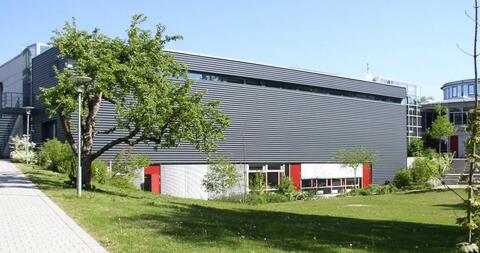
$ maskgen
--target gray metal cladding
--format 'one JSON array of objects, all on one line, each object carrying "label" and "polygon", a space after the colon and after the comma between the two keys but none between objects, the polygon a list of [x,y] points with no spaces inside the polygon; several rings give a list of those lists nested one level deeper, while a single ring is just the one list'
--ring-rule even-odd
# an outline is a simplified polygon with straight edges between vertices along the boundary
[{"label": "gray metal cladding", "polygon": [[[337,149],[361,146],[378,153],[379,160],[373,167],[373,183],[383,183],[386,179],[390,180],[398,169],[406,166],[406,111],[405,106],[393,103],[327,95],[286,89],[221,82],[197,81],[194,90],[208,90],[205,99],[222,99],[221,109],[230,116],[231,126],[226,131],[226,139],[220,143],[219,152],[236,163],[265,163],[269,162],[290,163],[325,163],[334,162],[334,156]],[[187,143],[175,148],[154,150],[153,145],[140,144],[134,147],[135,152],[148,155],[153,163],[168,164],[197,164],[206,162],[206,156],[198,152]],[[236,71],[211,63],[212,59],[204,63],[199,60],[191,69],[200,71],[238,75],[269,80],[294,81],[294,74],[298,72],[284,68],[287,73],[282,74],[282,70],[271,70],[271,72],[262,72],[262,68],[269,66],[245,64],[243,68],[250,66],[251,71]],[[330,76],[328,78],[352,90],[371,91],[374,86],[382,87],[377,94],[395,96],[404,95],[406,89],[367,82],[359,87],[348,79]],[[111,104],[103,103],[97,118],[97,127],[106,129],[115,124],[115,110]],[[113,139],[123,136],[118,132],[107,136],[101,134],[95,139],[94,148],[97,149]],[[107,160],[111,158],[127,145],[120,145],[105,153],[101,158]],[[34,85],[38,85],[35,81],[40,79],[41,75],[35,79],[35,70],[46,72],[46,68],[34,67]],[[313,73],[298,73],[299,80],[306,80],[301,75],[309,76]],[[38,115],[35,127],[39,127],[39,122],[47,120]],[[42,55],[35,58],[39,63]],[[325,85],[319,81],[318,86]]]},{"label": "gray metal cladding", "polygon": [[[43,104],[38,98],[40,91],[40,87],[53,87],[58,83],[54,75],[53,66],[59,67],[66,62],[58,58],[58,49],[54,48],[50,48],[41,54],[32,59],[32,69],[33,101],[33,105],[35,108],[32,114],[32,126],[33,130],[32,135],[32,140],[38,144],[42,139],[42,135],[41,131],[42,127],[42,123],[53,120],[57,120],[58,117],[49,118]],[[59,139],[64,139],[64,132],[60,124],[57,121],[56,128],[56,132]]]},{"label": "gray metal cladding", "polygon": [[291,83],[322,87],[350,91],[400,98],[406,98],[406,93],[405,88],[396,86],[388,85],[349,78],[330,75],[295,69],[260,64],[199,55],[170,51],[176,58],[179,61],[187,64],[190,70],[252,78]]},{"label": "gray metal cladding", "polygon": [[[373,175],[375,183],[383,183],[386,179],[391,180],[395,171],[406,166],[405,106],[397,104],[331,96],[306,92],[229,83],[197,82],[196,90],[209,90],[205,99],[219,99],[223,101],[221,108],[231,118],[231,125],[226,132],[226,139],[219,145],[219,153],[238,163],[275,162],[323,163],[334,162],[334,156],[337,149],[361,146],[378,153],[379,159],[375,165]],[[196,151],[189,145],[168,149],[160,149],[157,153],[148,145],[142,144],[135,147],[136,152],[148,154],[155,163],[183,164],[188,163],[206,163],[206,156]],[[98,118],[98,126],[108,127],[114,124],[114,107],[108,104],[103,105]],[[95,147],[103,146],[112,137],[100,136],[95,140]],[[124,146],[120,146],[107,153],[103,158],[110,159]]]}]

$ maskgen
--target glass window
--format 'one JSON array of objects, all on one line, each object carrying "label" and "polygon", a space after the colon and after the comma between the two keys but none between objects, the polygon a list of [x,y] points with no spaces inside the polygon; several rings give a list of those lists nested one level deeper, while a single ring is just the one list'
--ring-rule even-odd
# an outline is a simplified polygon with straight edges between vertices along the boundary
[{"label": "glass window", "polygon": [[447,96],[447,89],[444,89],[443,91],[444,95],[444,99],[445,99],[449,98]]},{"label": "glass window", "polygon": [[268,172],[267,175],[267,182],[269,187],[274,188],[278,187],[280,178],[280,173],[278,172]]},{"label": "glass window", "polygon": [[302,182],[302,188],[307,187],[312,187],[312,180],[308,179],[303,179]]},{"label": "glass window", "polygon": [[335,186],[340,186],[341,184],[341,179],[332,179],[332,185]]},{"label": "glass window", "polygon": [[452,97],[457,97],[458,96],[457,91],[457,86],[453,86],[455,87],[452,87]]},{"label": "glass window", "polygon": [[469,86],[469,95],[474,95],[474,85],[472,84],[470,85]]},{"label": "glass window", "polygon": [[463,85],[463,92],[462,96],[466,96],[464,97],[468,96],[468,85]]}]

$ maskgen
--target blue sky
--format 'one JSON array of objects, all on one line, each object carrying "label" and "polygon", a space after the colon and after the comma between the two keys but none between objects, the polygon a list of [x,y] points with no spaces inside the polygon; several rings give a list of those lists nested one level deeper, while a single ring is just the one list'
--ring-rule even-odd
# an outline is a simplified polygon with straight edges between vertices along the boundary
[{"label": "blue sky", "polygon": [[468,51],[472,50],[473,24],[464,14],[465,10],[472,12],[473,1],[433,0],[362,0],[346,0],[288,1],[284,0],[244,1],[157,1],[153,0],[135,1],[91,0],[73,1],[34,1],[2,0],[0,4],[1,16],[0,64],[18,54],[23,47],[34,42],[49,42],[53,29],[62,27],[64,22],[75,16],[79,27],[89,30],[99,26],[107,35],[124,37],[132,15],[136,13],[145,13],[149,18],[145,28],[153,28],[156,23],[166,24],[168,33],[184,35],[184,41],[170,43],[167,48],[178,50],[283,66],[309,69],[363,79],[368,62],[372,74],[422,84],[422,95],[433,95],[437,100],[441,99],[440,86],[447,81],[473,77],[472,59],[458,50],[456,43]]}]

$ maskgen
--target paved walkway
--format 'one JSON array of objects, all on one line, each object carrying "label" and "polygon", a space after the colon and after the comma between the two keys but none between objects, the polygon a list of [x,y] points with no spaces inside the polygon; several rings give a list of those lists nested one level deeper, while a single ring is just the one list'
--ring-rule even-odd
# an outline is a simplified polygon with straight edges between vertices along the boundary
[{"label": "paved walkway", "polygon": [[42,192],[36,188],[34,184],[12,164],[5,160],[0,160],[0,252],[78,252],[106,252],[106,250],[101,246]]}]

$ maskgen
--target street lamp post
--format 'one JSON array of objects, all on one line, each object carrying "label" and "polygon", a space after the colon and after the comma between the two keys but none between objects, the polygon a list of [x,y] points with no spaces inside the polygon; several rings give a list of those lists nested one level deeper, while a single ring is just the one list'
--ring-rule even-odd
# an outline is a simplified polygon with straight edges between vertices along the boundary
[{"label": "street lamp post", "polygon": [[26,133],[26,141],[25,145],[26,149],[26,153],[27,165],[29,162],[29,150],[30,132],[30,119],[31,111],[35,108],[31,106],[25,106],[24,108],[26,111],[27,120]]},{"label": "street lamp post", "polygon": [[71,79],[76,81],[77,85],[78,103],[78,133],[77,150],[78,156],[77,160],[78,164],[77,173],[77,188],[76,186],[77,193],[77,197],[80,197],[82,193],[82,174],[81,159],[81,155],[82,149],[81,151],[82,144],[81,137],[82,131],[81,133],[81,128],[82,98],[83,88],[82,84],[86,82],[93,80],[89,77],[85,76],[76,76],[76,75],[71,77]]}]

